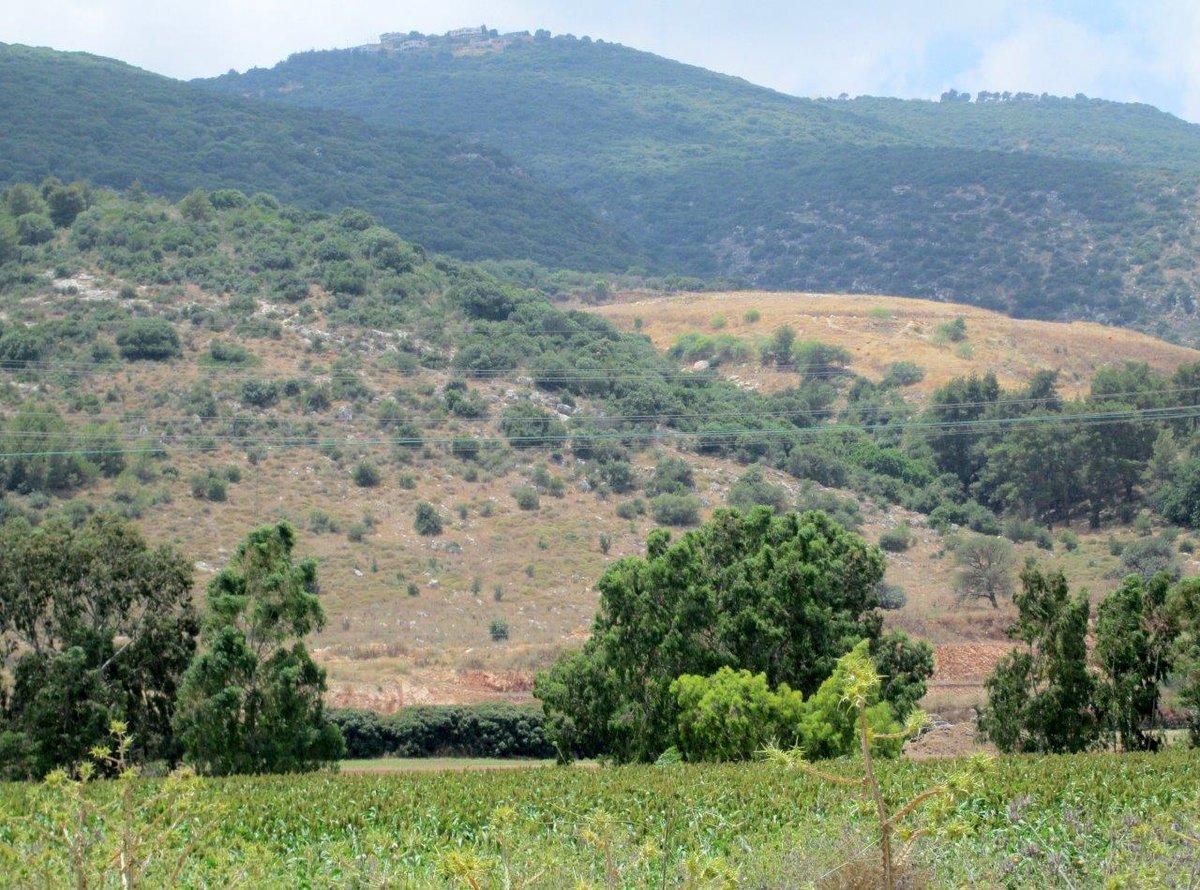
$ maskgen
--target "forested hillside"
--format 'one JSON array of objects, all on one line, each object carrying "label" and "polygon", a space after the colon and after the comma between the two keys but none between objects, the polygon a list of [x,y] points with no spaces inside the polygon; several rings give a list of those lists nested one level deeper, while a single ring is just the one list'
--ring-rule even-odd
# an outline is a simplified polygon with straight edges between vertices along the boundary
[{"label": "forested hillside", "polygon": [[266,191],[305,208],[336,211],[348,206],[364,207],[407,238],[435,250],[469,258],[525,258],[564,268],[622,270],[641,261],[631,243],[561,192],[530,178],[500,152],[447,136],[430,135],[393,127],[383,130],[336,111],[290,109],[224,97],[114,61],[90,55],[0,44],[0,184],[54,175],[65,180],[87,179],[98,185],[123,189],[136,181],[145,191],[178,199],[194,188]]},{"label": "forested hillside", "polygon": [[976,104],[950,94],[940,103],[872,99],[815,101],[790,97],[737,80],[612,44],[544,34],[460,42],[422,37],[420,48],[383,52],[378,48],[297,54],[279,65],[205,82],[211,89],[299,106],[339,108],[380,126],[419,126],[498,146],[534,175],[562,188],[629,233],[674,272],[731,278],[764,287],[933,296],[1041,318],[1096,318],[1153,330],[1191,332],[1195,309],[1200,128],[1149,108],[1093,100],[990,94]]},{"label": "forested hillside", "polygon": [[[51,180],[7,189],[0,217],[0,516],[83,521],[94,511],[115,510],[214,569],[246,531],[265,520],[291,520],[320,559],[331,624],[317,640],[338,688],[361,692],[400,667],[529,670],[586,624],[596,605],[589,583],[611,559],[636,553],[652,526],[690,527],[721,506],[819,509],[900,549],[887,583],[910,590],[888,593],[893,624],[948,645],[998,634],[1003,613],[985,605],[968,612],[951,594],[953,566],[946,555],[967,529],[1060,553],[1099,589],[1137,566],[1177,566],[1179,527],[1198,527],[1197,354],[1129,332],[1100,340],[1104,354],[1082,365],[1070,330],[1023,330],[1014,340],[1000,339],[1000,317],[910,317],[885,301],[862,306],[858,321],[826,319],[797,331],[779,307],[804,295],[722,297],[664,353],[650,340],[675,312],[664,305],[646,322],[626,311],[621,328],[583,307],[594,295],[594,277],[448,259],[407,243],[360,209],[322,215],[230,189],[192,192],[177,203]],[[890,330],[893,354],[880,363],[860,359],[849,330],[826,338],[829,323]],[[1020,344],[1030,337],[1056,345],[1021,356]],[[1147,535],[1119,549],[1133,525]]]}]

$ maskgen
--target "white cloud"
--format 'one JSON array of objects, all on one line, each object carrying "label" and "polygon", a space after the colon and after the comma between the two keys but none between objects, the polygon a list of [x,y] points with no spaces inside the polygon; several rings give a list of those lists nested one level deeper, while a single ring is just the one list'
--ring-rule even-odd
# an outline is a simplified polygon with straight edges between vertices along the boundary
[{"label": "white cloud", "polygon": [[1103,93],[1113,71],[1127,72],[1136,66],[1128,47],[1119,37],[1098,34],[1074,22],[1044,14],[1037,14],[1027,18],[1005,36],[986,47],[974,69],[963,74],[964,80],[979,89],[1043,92],[1059,95],[1072,95],[1079,92],[1095,95]]}]

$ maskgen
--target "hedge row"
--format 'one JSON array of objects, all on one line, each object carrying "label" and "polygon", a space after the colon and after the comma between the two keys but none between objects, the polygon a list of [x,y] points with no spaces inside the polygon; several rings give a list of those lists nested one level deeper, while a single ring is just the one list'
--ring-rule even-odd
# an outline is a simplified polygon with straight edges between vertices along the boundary
[{"label": "hedge row", "polygon": [[488,703],[470,706],[413,706],[388,716],[360,709],[332,709],[326,713],[341,730],[346,742],[348,758],[356,759],[386,756],[410,757],[454,756],[500,758],[546,758],[554,756],[554,750],[543,735],[544,716],[540,706],[521,706],[503,703]]}]

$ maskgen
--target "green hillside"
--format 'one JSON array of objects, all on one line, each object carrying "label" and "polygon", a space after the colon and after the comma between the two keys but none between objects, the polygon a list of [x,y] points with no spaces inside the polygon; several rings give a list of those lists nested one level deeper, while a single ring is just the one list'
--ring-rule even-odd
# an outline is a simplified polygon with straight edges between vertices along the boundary
[{"label": "green hillside", "polygon": [[1033,97],[991,102],[799,99],[614,44],[570,38],[515,38],[476,45],[431,37],[428,48],[399,52],[352,50],[297,54],[276,66],[205,82],[213,90],[300,106],[339,108],[378,125],[415,126],[475,139],[505,151],[525,168],[594,208],[675,271],[706,276],[723,275],[766,287],[930,295],[1043,318],[1088,317],[1177,333],[1191,329],[1200,276],[1196,264],[1200,128],[1144,106]]},{"label": "green hillside", "polygon": [[525,258],[560,267],[623,270],[638,260],[629,242],[561,192],[531,179],[499,152],[451,137],[374,128],[353,117],[333,112],[282,108],[224,97],[102,57],[0,44],[0,175],[0,184],[51,176],[122,189],[137,181],[147,191],[177,198],[193,189],[237,188],[248,192],[267,191],[301,207],[324,210],[355,206],[367,209],[405,237],[437,251],[468,258]]}]

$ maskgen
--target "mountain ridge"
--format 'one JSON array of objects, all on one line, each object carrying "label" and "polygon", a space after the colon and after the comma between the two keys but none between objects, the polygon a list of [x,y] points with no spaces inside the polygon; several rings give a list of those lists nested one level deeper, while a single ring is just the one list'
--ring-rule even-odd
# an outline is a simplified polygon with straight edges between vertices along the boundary
[{"label": "mountain ridge", "polygon": [[136,181],[145,189],[176,199],[192,189],[239,188],[249,192],[264,191],[310,209],[335,210],[353,206],[368,210],[409,239],[468,259],[526,257],[551,265],[623,271],[638,252],[609,226],[553,188],[533,181],[499,151],[442,135],[374,128],[352,116],[335,111],[293,109],[225,97],[100,56],[0,44],[0,73],[7,85],[0,95],[0,117],[10,123],[0,135],[0,182],[36,181],[49,175],[123,189]]},{"label": "mountain ridge", "polygon": [[338,107],[382,127],[403,122],[498,146],[531,173],[562,189],[634,238],[649,253],[680,274],[729,278],[768,288],[930,295],[1039,318],[1094,318],[1191,338],[1200,330],[1195,308],[1200,279],[1194,256],[1200,249],[1200,127],[1149,108],[1082,98],[1037,97],[981,102],[868,99],[805,100],[613,43],[542,37],[516,39],[501,50],[470,54],[438,42],[407,52],[326,51],[298,53],[276,66],[201,82],[207,88],[291,105]]}]

